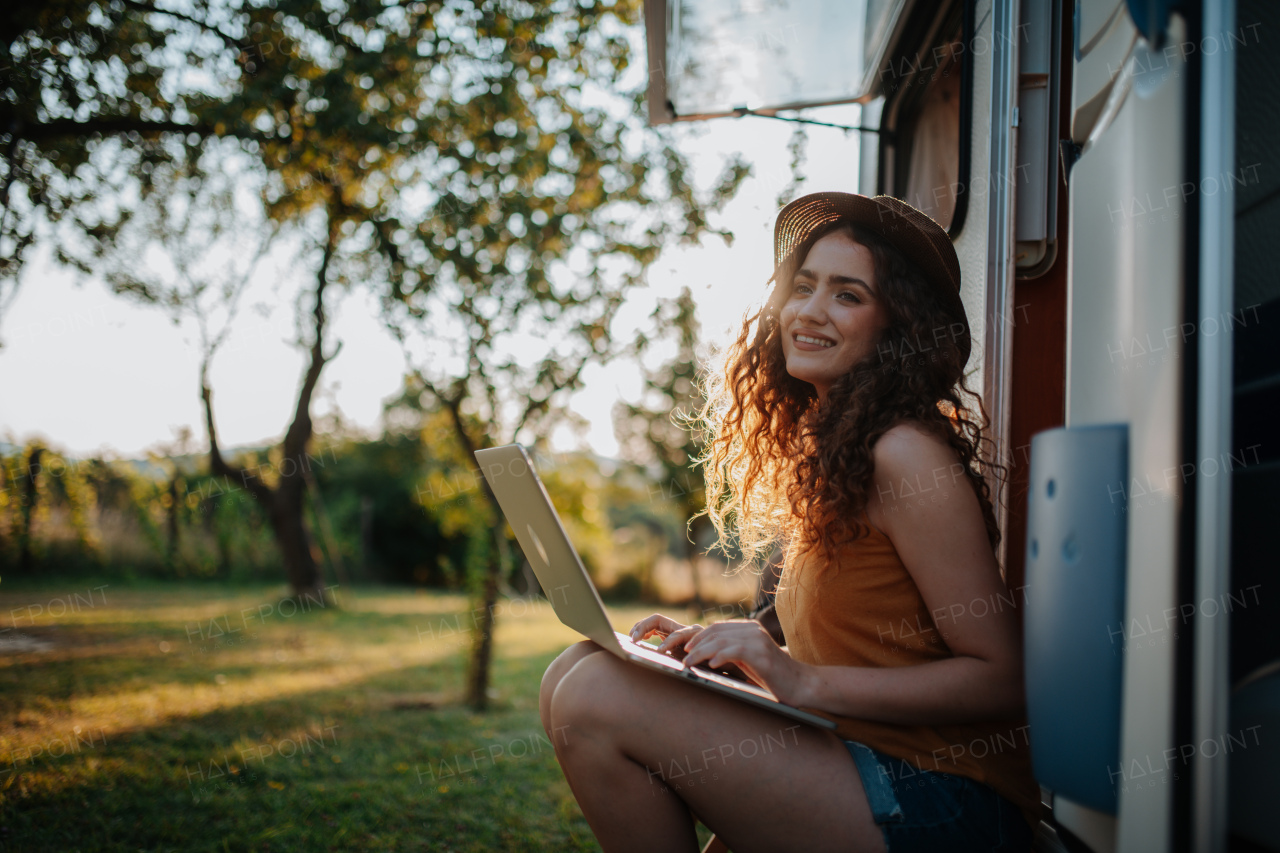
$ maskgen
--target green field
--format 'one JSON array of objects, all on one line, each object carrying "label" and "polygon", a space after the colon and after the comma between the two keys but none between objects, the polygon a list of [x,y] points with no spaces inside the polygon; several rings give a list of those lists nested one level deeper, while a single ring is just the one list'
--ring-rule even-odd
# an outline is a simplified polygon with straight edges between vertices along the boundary
[{"label": "green field", "polygon": [[[537,690],[545,666],[578,635],[560,624],[546,602],[500,602],[491,710],[478,715],[460,705],[472,619],[462,596],[367,589],[343,592],[342,607],[295,609],[280,588],[224,589],[195,585],[147,590],[69,583],[0,593],[0,850],[415,850],[454,851],[599,849],[560,771],[537,715]],[[617,627],[628,626],[652,609],[615,607]]]}]

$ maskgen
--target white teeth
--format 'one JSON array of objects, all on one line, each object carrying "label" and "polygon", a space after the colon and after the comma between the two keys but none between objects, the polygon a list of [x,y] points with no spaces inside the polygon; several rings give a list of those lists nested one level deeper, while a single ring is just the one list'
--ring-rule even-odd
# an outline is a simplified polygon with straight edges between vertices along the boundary
[{"label": "white teeth", "polygon": [[795,340],[828,347],[834,346],[834,342],[824,339],[800,334],[796,334]]}]

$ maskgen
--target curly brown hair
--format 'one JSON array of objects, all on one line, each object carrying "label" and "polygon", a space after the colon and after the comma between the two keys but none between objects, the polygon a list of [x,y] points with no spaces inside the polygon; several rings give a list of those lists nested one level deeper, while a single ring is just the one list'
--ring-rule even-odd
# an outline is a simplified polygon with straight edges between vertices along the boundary
[{"label": "curly brown hair", "polygon": [[[899,250],[874,232],[841,220],[815,231],[775,271],[773,291],[763,309],[745,317],[736,342],[724,352],[722,367],[706,374],[707,402],[694,421],[712,439],[698,462],[704,467],[708,514],[726,551],[734,543],[749,563],[768,553],[780,535],[803,547],[822,546],[825,565],[834,565],[839,544],[868,534],[862,518],[872,489],[874,444],[893,426],[908,421],[941,438],[954,450],[979,500],[992,550],[1001,541],[986,474],[1002,467],[987,455],[991,441],[982,434],[989,420],[979,395],[967,387],[963,370],[969,343],[967,322],[951,313],[941,296]],[[813,385],[787,373],[779,314],[788,297],[794,273],[818,239],[841,230],[871,251],[877,284],[889,318],[875,352],[831,385],[823,406]]]}]

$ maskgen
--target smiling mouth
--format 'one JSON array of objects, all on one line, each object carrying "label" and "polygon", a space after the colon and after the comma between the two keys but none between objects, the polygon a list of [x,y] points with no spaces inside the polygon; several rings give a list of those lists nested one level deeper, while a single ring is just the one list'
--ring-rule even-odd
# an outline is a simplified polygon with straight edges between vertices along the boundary
[{"label": "smiling mouth", "polygon": [[800,333],[793,336],[796,341],[827,347],[835,346],[835,342],[824,338],[820,338]]}]

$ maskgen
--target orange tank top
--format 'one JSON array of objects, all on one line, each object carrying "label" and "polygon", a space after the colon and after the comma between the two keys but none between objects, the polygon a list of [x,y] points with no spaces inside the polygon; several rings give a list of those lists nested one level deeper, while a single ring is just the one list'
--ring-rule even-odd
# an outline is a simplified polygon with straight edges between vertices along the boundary
[{"label": "orange tank top", "polygon": [[[792,658],[810,665],[875,667],[910,666],[953,656],[920,593],[887,535],[868,524],[868,534],[841,546],[837,566],[827,567],[819,579],[805,567],[818,567],[821,553],[788,554],[776,596],[776,609]],[[921,769],[959,774],[987,785],[1019,807],[1034,828],[1040,811],[1039,788],[1031,773],[1028,722],[1024,719],[950,725],[900,725],[821,713],[838,723],[838,737],[859,742]],[[1001,600],[991,606],[1007,606],[1009,602]]]}]

